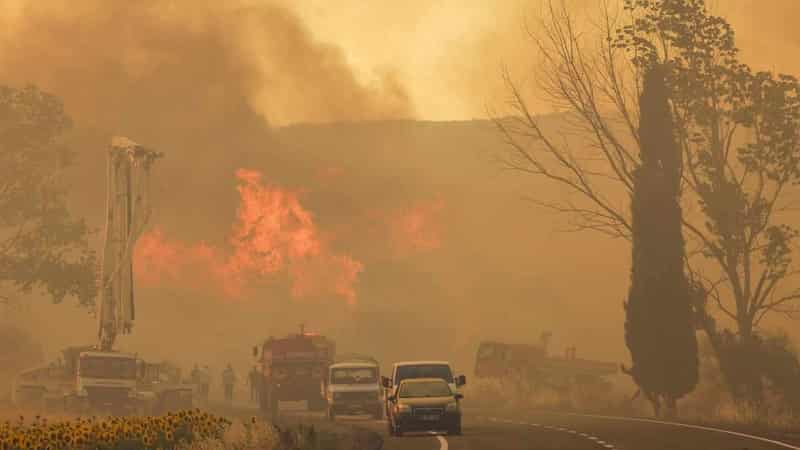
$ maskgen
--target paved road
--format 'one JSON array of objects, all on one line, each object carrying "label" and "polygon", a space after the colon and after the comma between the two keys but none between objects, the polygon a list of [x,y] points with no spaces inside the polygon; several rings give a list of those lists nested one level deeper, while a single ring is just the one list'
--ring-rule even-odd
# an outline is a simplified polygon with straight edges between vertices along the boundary
[{"label": "paved road", "polygon": [[486,417],[467,413],[464,418],[462,436],[435,435],[430,433],[408,434],[401,437],[389,437],[386,422],[356,418],[339,419],[342,424],[363,427],[380,434],[384,440],[383,450],[519,450],[526,449],[549,450],[771,450],[800,449],[800,445],[784,445],[762,441],[742,435],[735,435],[707,429],[692,428],[645,421],[620,420],[611,418],[533,413],[510,420],[500,417]]},{"label": "paved road", "polygon": [[[474,410],[466,410],[463,421],[463,435],[459,436],[431,433],[408,433],[401,437],[389,437],[387,423],[383,420],[374,420],[364,417],[338,417],[336,422],[338,426],[366,429],[381,435],[384,450],[520,450],[524,449],[553,450],[800,450],[800,435],[761,438],[740,433],[689,426],[663,423],[646,419],[627,419],[611,417],[556,413],[532,412],[523,416],[510,417],[500,414],[494,415]],[[284,416],[284,420],[329,424],[322,415],[298,411]]]}]

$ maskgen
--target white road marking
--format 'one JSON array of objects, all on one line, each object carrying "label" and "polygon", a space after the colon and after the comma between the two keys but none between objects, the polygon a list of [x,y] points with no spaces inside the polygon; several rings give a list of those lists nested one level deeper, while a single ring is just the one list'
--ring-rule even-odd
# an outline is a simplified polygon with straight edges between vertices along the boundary
[{"label": "white road marking", "polygon": [[717,428],[686,424],[677,422],[671,422],[652,419],[622,417],[584,414],[570,413],[549,413],[551,414],[564,415],[622,421],[649,423],[658,424],[705,431],[721,433],[772,444],[784,448],[795,450],[800,450],[800,447],[784,442],[744,433],[736,432]]},{"label": "white road marking", "polygon": [[[497,422],[521,425],[546,429],[547,430],[558,431],[580,436],[592,441],[597,444],[608,449],[615,449],[614,445],[601,440],[597,437],[589,435],[585,433],[578,433],[577,431],[570,429],[556,426],[544,425],[533,423],[523,423],[515,422],[504,419],[497,419],[489,416],[488,421]],[[445,450],[448,448],[444,447],[440,450]]]}]

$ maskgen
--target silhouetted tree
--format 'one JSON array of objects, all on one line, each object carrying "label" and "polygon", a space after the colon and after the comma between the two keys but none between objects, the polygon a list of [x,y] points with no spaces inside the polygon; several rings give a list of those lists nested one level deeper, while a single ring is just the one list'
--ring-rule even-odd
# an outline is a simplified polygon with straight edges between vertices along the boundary
[{"label": "silhouetted tree", "polygon": [[74,296],[83,304],[91,304],[95,296],[95,276],[96,266],[94,253],[89,249],[87,239],[89,231],[83,220],[73,218],[67,209],[66,191],[59,177],[60,172],[70,164],[72,154],[61,142],[62,137],[72,124],[58,98],[31,86],[22,89],[0,86],[0,286],[13,291],[11,295],[4,294],[0,299],[5,302],[15,300],[16,294],[27,294],[38,288],[47,293],[58,303],[68,296]]},{"label": "silhouetted tree", "polygon": [[662,400],[666,405],[670,415],[675,413],[676,400],[693,390],[698,380],[698,354],[689,285],[684,272],[684,242],[682,234],[680,198],[681,154],[676,141],[663,69],[659,66],[652,66],[647,72],[640,101],[640,113],[641,165],[633,171],[632,220],[632,261],[630,293],[626,304],[625,338],[634,364],[628,372],[653,405],[656,415],[660,414]]},{"label": "silhouetted tree", "polygon": [[[623,12],[618,15],[606,6],[600,18],[600,35],[582,32],[565,3],[560,7],[550,2],[549,14],[530,32],[541,58],[538,67],[539,93],[559,110],[566,110],[563,128],[553,127],[533,111],[517,86],[507,77],[515,117],[495,121],[509,145],[507,164],[511,168],[553,181],[577,195],[563,195],[568,201],[539,201],[540,205],[574,218],[575,230],[592,230],[632,240],[631,212],[616,200],[631,195],[634,188],[634,168],[639,167],[642,142],[639,132],[638,102],[642,74],[653,64],[664,64],[678,143],[682,153],[683,225],[687,242],[687,270],[694,293],[698,323],[706,330],[717,355],[749,355],[759,323],[769,314],[794,314],[800,310],[800,287],[787,281],[800,273],[793,265],[792,248],[797,232],[781,214],[787,211],[788,201],[800,181],[800,84],[794,76],[753,71],[739,59],[732,27],[722,18],[708,13],[704,0],[624,0]],[[759,365],[720,361],[721,367],[746,367],[747,374],[725,372],[734,394],[759,400],[761,371]],[[734,341],[722,340],[725,330],[718,328],[711,307],[735,323]],[[583,140],[579,146],[560,137],[577,130]]]}]

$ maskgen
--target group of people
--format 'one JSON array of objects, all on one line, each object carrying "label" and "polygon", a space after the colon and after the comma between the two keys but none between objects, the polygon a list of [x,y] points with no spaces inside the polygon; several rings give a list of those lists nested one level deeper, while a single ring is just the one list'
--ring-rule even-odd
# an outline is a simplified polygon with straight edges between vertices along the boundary
[{"label": "group of people", "polygon": [[[209,391],[211,382],[210,372],[207,365],[200,368],[196,363],[191,373],[192,384],[197,384],[200,398],[204,401],[208,402]],[[230,363],[228,363],[221,375],[222,386],[226,403],[232,403],[233,399],[235,386],[237,381],[237,376]],[[248,383],[250,387],[250,399],[257,402],[259,400],[260,380],[259,372],[254,367],[249,374]]]}]

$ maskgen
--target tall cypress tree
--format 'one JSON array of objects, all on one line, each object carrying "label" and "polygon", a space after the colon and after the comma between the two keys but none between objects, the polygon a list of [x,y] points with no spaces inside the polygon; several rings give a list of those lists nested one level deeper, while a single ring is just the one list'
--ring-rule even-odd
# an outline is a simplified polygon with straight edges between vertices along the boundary
[{"label": "tall cypress tree", "polygon": [[632,198],[632,216],[633,234],[631,284],[626,306],[625,339],[632,358],[632,368],[627,371],[653,405],[656,415],[660,415],[661,405],[666,404],[669,414],[674,414],[677,400],[693,390],[698,380],[698,355],[689,286],[684,270],[684,258],[685,246],[682,234],[680,199],[681,155],[675,137],[663,67],[655,66],[646,73],[640,103],[640,117],[641,163],[634,173],[634,188]]}]

